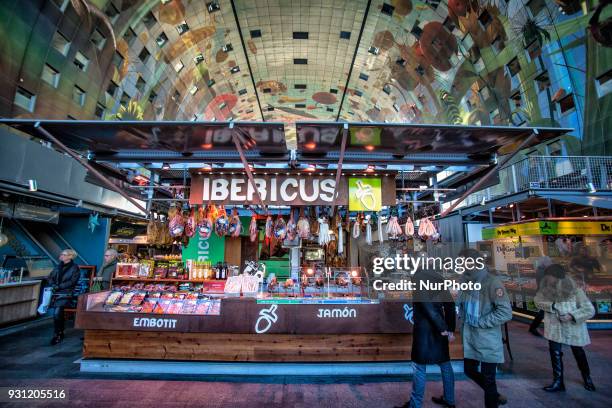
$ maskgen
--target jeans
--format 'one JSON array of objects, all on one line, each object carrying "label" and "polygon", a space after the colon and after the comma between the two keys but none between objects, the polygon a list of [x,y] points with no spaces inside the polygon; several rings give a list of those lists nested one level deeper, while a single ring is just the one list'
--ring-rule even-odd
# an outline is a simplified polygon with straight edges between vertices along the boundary
[{"label": "jeans", "polygon": [[[419,408],[422,406],[426,382],[426,365],[414,363],[414,373],[410,405],[411,408]],[[449,361],[438,364],[441,370],[445,401],[454,406],[454,372],[450,361]]]},{"label": "jeans", "polygon": [[464,360],[464,371],[466,375],[484,390],[485,398],[485,408],[498,408],[498,403],[499,395],[497,391],[496,378],[496,371],[497,363],[488,363],[466,358]]}]

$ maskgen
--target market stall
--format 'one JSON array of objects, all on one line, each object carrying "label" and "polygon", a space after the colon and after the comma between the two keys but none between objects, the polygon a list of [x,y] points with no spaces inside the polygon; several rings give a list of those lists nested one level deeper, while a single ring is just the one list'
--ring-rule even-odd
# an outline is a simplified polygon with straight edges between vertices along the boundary
[{"label": "market stall", "polygon": [[537,311],[533,299],[537,290],[535,261],[542,256],[549,256],[553,262],[567,265],[576,280],[584,289],[587,295],[593,302],[596,310],[595,321],[603,322],[612,318],[612,220],[608,218],[586,218],[550,218],[511,223],[484,229],[482,233],[483,241],[478,243],[479,249],[490,254],[491,266],[501,274],[511,297],[515,311],[532,316]]},{"label": "market stall", "polygon": [[[147,219],[146,243],[166,248],[158,251],[138,250],[142,242],[112,241],[120,250],[124,244],[130,257],[120,260],[109,291],[84,295],[79,299],[76,327],[85,329],[84,352],[86,359],[98,358],[239,361],[386,361],[409,359],[412,327],[411,291],[372,290],[372,257],[420,252],[441,238],[432,211],[423,211],[412,192],[425,184],[441,170],[454,168],[469,172],[495,165],[499,153],[509,158],[519,150],[565,133],[568,129],[547,129],[321,122],[287,124],[239,122],[83,122],[18,120],[4,122],[21,131],[48,141],[65,153],[83,152],[92,161],[140,168],[145,162],[152,176],[139,189],[147,207],[138,206]],[[92,167],[90,173],[106,186],[135,200]],[[451,358],[461,358],[461,340],[452,343]],[[386,279],[404,280],[405,273],[391,270]],[[173,198],[157,194],[162,190]]]}]

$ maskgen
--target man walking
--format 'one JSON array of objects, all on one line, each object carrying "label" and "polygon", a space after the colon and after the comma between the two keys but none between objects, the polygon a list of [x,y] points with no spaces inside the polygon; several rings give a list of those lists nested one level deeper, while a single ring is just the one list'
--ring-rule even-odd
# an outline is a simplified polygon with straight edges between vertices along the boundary
[{"label": "man walking", "polygon": [[[506,403],[505,398],[501,397],[497,391],[496,376],[497,364],[504,362],[504,355],[501,326],[512,318],[512,309],[504,285],[498,277],[489,273],[488,268],[467,270],[464,275],[467,280],[481,285],[480,290],[465,291],[460,294],[458,302],[462,324],[462,333],[464,356],[464,373],[484,390],[485,408],[495,408]],[[480,253],[473,249],[468,249],[461,252],[460,256],[475,259],[482,257]]]}]

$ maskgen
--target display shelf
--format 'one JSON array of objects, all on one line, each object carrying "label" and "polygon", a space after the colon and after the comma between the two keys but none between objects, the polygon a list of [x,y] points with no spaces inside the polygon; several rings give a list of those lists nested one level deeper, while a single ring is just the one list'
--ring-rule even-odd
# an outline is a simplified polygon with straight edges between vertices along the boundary
[{"label": "display shelf", "polygon": [[116,277],[111,280],[114,281],[119,281],[142,282],[179,282],[194,283],[215,282],[226,281],[223,279],[199,279],[195,280],[183,279],[157,278],[159,279],[153,278],[138,278],[120,277]]}]

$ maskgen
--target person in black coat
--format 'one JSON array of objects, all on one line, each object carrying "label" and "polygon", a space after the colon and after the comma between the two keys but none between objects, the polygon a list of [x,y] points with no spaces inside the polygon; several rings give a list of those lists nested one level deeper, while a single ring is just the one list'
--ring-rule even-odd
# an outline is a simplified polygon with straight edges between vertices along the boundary
[{"label": "person in black coat", "polygon": [[418,271],[413,278],[417,286],[413,299],[413,318],[414,322],[411,358],[414,364],[413,388],[410,400],[402,407],[418,408],[422,406],[426,380],[426,365],[431,364],[437,364],[441,369],[444,391],[444,396],[431,398],[434,403],[447,407],[454,407],[454,372],[450,361],[449,342],[454,340],[454,335],[456,319],[456,313],[455,304],[449,290],[440,290],[434,291],[420,289],[421,282],[442,282],[442,278],[434,272],[426,271]]},{"label": "person in black coat", "polygon": [[54,308],[54,335],[51,341],[51,345],[55,345],[61,342],[64,337],[64,309],[72,305],[74,298],[73,293],[80,277],[80,272],[79,268],[74,262],[77,253],[73,250],[67,249],[62,251],[59,257],[60,262],[53,270],[50,275],[48,283],[53,289],[52,307]]}]

